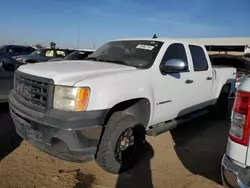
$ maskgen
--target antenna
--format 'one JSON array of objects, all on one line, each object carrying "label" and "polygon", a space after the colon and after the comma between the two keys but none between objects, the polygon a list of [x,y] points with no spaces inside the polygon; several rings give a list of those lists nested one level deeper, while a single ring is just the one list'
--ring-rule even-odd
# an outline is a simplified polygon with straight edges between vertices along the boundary
[{"label": "antenna", "polygon": [[80,42],[80,24],[78,22],[78,29],[77,27],[78,35],[77,41],[78,43],[78,50],[79,48],[80,43],[79,45]]},{"label": "antenna", "polygon": [[157,34],[154,34],[153,39],[155,38],[159,38],[155,35]]}]

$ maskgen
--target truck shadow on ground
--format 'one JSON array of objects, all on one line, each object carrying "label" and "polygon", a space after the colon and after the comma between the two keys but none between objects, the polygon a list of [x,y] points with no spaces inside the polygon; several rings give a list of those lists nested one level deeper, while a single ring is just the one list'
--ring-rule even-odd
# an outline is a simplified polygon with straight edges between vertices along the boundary
[{"label": "truck shadow on ground", "polygon": [[[151,145],[147,142],[146,143],[143,149],[142,147],[142,152],[140,156],[142,156],[142,157],[137,165],[133,168],[123,173],[119,174],[116,184],[115,188],[153,188],[152,177],[151,169],[150,167],[151,159],[152,159],[154,155],[154,151]],[[90,187],[94,180],[95,180],[94,176],[93,176],[89,174],[84,174],[79,171],[80,172],[77,172],[76,178],[78,182],[79,183],[75,184],[74,188],[83,188]]]},{"label": "truck shadow on ground", "polygon": [[119,175],[118,180],[117,178],[116,188],[140,188],[138,187],[145,188],[153,188],[152,177],[151,169],[150,166],[150,162],[154,155],[154,151],[151,145],[147,142],[146,143],[144,147],[141,155],[143,156],[139,163],[132,169]]},{"label": "truck shadow on ground", "polygon": [[228,115],[222,120],[216,120],[212,118],[210,114],[197,119],[190,122],[182,125],[175,129],[170,132],[175,143],[174,149],[176,153],[180,160],[183,164],[191,173],[195,174],[200,175],[222,185],[220,170],[221,162],[223,155],[226,151],[227,140],[228,138],[228,133],[230,126],[230,115],[233,102],[231,100],[228,110]]},{"label": "truck shadow on ground", "polygon": [[11,118],[9,111],[8,104],[3,104],[0,109],[0,160],[1,160],[8,155],[18,147],[22,141],[21,137],[16,133],[14,124]]}]

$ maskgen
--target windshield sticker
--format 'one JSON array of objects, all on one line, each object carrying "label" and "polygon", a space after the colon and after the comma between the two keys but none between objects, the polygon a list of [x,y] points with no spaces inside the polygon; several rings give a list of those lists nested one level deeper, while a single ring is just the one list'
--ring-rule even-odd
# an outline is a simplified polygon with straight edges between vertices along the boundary
[{"label": "windshield sticker", "polygon": [[148,45],[147,45],[140,44],[135,47],[137,48],[147,50],[153,50],[154,46]]}]

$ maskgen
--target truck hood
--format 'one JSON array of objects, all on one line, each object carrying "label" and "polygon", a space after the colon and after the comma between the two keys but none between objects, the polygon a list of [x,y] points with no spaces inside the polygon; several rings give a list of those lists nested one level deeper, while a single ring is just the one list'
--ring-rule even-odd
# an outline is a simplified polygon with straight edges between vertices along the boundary
[{"label": "truck hood", "polygon": [[89,61],[81,61],[63,61],[47,62],[31,64],[24,65],[18,68],[18,70],[24,73],[41,77],[52,79],[54,80],[54,84],[59,85],[63,85],[72,86],[78,82],[84,80],[95,77],[105,76],[105,75],[117,73],[127,71],[134,71],[138,70],[134,67],[105,62]]}]

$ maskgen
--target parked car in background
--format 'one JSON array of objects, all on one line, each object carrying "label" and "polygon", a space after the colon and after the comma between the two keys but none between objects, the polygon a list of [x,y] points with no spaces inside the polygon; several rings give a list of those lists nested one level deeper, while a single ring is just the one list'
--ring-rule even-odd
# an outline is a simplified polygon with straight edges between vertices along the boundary
[{"label": "parked car in background", "polygon": [[20,66],[24,64],[22,63],[21,63],[14,59],[10,57],[5,57],[7,56],[0,55],[0,68],[5,71],[14,71]]},{"label": "parked car in background", "polygon": [[250,186],[250,125],[250,77],[246,76],[243,80],[241,84],[239,85],[238,90],[236,94],[232,111],[231,116],[231,125],[229,133],[229,136],[227,144],[227,149],[222,160],[221,170],[224,187],[231,188],[249,188]]},{"label": "parked car in background", "polygon": [[45,62],[53,58],[64,58],[66,56],[70,53],[74,51],[75,50],[63,49],[57,49],[45,48],[43,49],[39,49],[35,51],[28,55],[14,56],[13,58],[20,62],[25,63],[32,63],[41,62]]},{"label": "parked car in background", "polygon": [[105,170],[112,173],[120,173],[133,167],[140,158],[145,141],[145,134],[155,136],[172,129],[178,125],[205,114],[211,112],[219,118],[223,117],[227,112],[228,97],[235,88],[236,69],[227,67],[212,67],[208,54],[204,46],[175,39],[127,39],[108,42],[98,49],[84,60],[80,61],[64,61],[23,65],[15,72],[15,87],[9,96],[10,112],[19,135],[41,150],[61,159],[78,162],[86,162],[93,159]]},{"label": "parked car in background", "polygon": [[247,53],[243,55],[243,58],[249,62],[250,62],[250,53]]},{"label": "parked car in background", "polygon": [[74,51],[68,55],[63,58],[55,58],[48,60],[51,61],[58,61],[73,60],[82,60],[86,59],[89,55],[93,53],[93,51],[82,51],[76,50]]},{"label": "parked car in background", "polygon": [[28,55],[36,50],[30,46],[18,45],[4,45],[0,47],[0,55],[4,55],[8,57],[11,57],[21,55]]},{"label": "parked car in background", "polygon": [[1,104],[7,102],[8,100],[8,96],[10,92],[13,87],[13,84],[14,72],[19,66],[24,65],[12,58],[0,55],[0,107],[1,105]]}]

